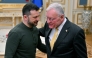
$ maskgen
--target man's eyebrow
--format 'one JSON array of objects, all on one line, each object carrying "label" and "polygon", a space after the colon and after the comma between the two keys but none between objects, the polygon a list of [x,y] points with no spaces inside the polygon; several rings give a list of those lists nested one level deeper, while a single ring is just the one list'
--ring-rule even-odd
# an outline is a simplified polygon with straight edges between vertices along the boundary
[{"label": "man's eyebrow", "polygon": [[40,16],[39,14],[38,16],[34,16],[33,18],[36,18]]}]

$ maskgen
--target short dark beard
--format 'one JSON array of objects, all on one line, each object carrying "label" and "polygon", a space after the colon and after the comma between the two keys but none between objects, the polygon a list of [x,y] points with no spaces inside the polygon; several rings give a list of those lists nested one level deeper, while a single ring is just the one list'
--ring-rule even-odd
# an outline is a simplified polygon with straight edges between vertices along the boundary
[{"label": "short dark beard", "polygon": [[34,24],[29,21],[29,17],[28,20],[28,22],[27,22],[29,26],[30,28],[31,26],[31,28],[35,26]]}]

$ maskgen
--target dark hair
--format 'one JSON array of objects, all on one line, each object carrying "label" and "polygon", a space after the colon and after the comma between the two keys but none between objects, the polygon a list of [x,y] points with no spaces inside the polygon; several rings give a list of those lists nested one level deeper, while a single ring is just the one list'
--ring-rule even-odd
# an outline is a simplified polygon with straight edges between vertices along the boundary
[{"label": "dark hair", "polygon": [[31,10],[35,10],[38,11],[39,10],[39,6],[38,8],[35,4],[31,3],[26,3],[28,4],[25,4],[22,10],[22,14],[25,15],[29,15]]}]

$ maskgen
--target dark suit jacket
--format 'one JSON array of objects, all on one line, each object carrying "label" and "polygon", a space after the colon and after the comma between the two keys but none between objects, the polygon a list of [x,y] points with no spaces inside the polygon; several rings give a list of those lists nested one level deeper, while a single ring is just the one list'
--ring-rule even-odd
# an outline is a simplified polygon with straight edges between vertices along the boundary
[{"label": "dark suit jacket", "polygon": [[54,45],[54,47],[52,51],[51,50],[49,40],[49,35],[51,31],[51,29],[49,29],[47,22],[44,27],[40,29],[40,35],[45,37],[45,41],[47,46],[47,57],[50,58],[87,58],[87,52],[85,40],[85,35],[83,30],[79,27],[71,22],[67,19],[66,23],[65,24],[60,32],[60,33]]}]

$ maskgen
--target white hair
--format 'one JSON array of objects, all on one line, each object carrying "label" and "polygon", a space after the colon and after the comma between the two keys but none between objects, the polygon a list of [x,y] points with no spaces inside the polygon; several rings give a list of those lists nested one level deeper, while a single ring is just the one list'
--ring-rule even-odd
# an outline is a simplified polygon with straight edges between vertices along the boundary
[{"label": "white hair", "polygon": [[58,15],[62,15],[62,13],[65,17],[64,12],[62,5],[58,3],[53,3],[49,5],[46,10],[47,11],[51,9],[55,9],[58,14]]}]

